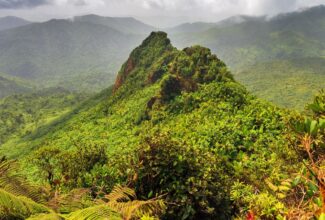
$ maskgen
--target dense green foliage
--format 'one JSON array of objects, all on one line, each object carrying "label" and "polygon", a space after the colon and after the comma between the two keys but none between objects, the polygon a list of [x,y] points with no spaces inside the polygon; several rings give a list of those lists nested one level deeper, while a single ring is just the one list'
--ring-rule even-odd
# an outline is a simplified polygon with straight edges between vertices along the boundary
[{"label": "dense green foliage", "polygon": [[55,88],[38,91],[37,92],[19,95],[13,95],[0,100],[0,146],[6,142],[9,138],[13,139],[17,137],[21,137],[33,133],[38,128],[47,124],[66,113],[72,109],[83,100],[85,99],[86,95],[78,94],[73,93],[61,88]]},{"label": "dense green foliage", "polygon": [[[57,189],[54,195],[50,195],[46,189],[42,189],[35,185],[30,185],[28,181],[20,176],[17,172],[19,168],[14,161],[9,161],[4,158],[0,159],[0,218],[4,220],[30,219],[65,220],[98,219],[105,219],[128,220],[141,218],[154,219],[165,210],[165,204],[163,200],[158,198],[154,198],[149,200],[138,200],[134,190],[127,187],[123,187],[118,185],[114,187],[112,191],[101,199],[97,199],[96,203],[87,198],[88,189],[81,189],[73,191],[63,197],[57,194]],[[59,207],[66,206],[76,211],[71,211],[67,214],[59,214],[53,210]],[[84,198],[88,203],[86,208],[82,206]],[[46,200],[39,200],[41,192]],[[81,206],[77,209],[74,205]],[[35,193],[38,188],[38,194]]]},{"label": "dense green foliage", "polygon": [[[138,47],[132,53],[119,72],[113,91],[109,89],[89,100],[66,116],[41,128],[23,139],[11,141],[3,145],[1,150],[2,154],[18,159],[24,168],[22,172],[32,180],[48,186],[58,194],[63,195],[76,188],[84,187],[89,189],[90,200],[100,198],[111,191],[115,185],[121,184],[133,187],[138,198],[145,200],[161,196],[167,203],[167,211],[159,217],[166,219],[196,219],[202,216],[206,219],[228,219],[232,216],[244,217],[249,211],[262,218],[269,219],[285,217],[293,204],[290,195],[284,194],[282,190],[274,192],[274,186],[281,186],[291,179],[295,178],[295,173],[301,166],[292,145],[296,140],[292,130],[288,125],[288,121],[295,120],[296,116],[292,112],[280,109],[251,95],[244,87],[234,80],[224,63],[211,53],[209,49],[198,46],[178,50],[172,46],[165,33],[158,32],[152,34]],[[98,210],[95,206],[85,211]],[[70,209],[63,209],[67,212],[74,211]]]},{"label": "dense green foliage", "polygon": [[169,140],[169,134],[164,135],[159,134],[147,140],[142,147],[142,151],[139,158],[141,162],[139,167],[136,187],[138,194],[150,197],[154,195],[167,195],[165,199],[167,203],[170,203],[168,211],[165,215],[165,218],[172,219],[176,217],[180,219],[189,219],[218,217],[218,219],[227,219],[230,215],[231,208],[228,193],[228,188],[227,179],[229,182],[225,166],[226,161],[216,155],[213,149],[208,149],[190,146],[186,146],[186,143],[179,143]]}]

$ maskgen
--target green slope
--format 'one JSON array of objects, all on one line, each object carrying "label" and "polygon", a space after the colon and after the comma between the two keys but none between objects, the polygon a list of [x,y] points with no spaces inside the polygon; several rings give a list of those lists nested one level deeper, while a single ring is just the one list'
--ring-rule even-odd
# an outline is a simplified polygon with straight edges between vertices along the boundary
[{"label": "green slope", "polygon": [[0,72],[0,98],[2,98],[12,94],[23,93],[32,91],[33,87],[31,84],[23,80],[13,77],[11,77],[5,74],[1,74]]},{"label": "green slope", "polygon": [[[132,53],[119,72],[113,90],[105,91],[87,102],[77,109],[54,123],[41,128],[19,140],[11,140],[1,147],[1,154],[20,159],[29,177],[40,182],[46,181],[46,172],[32,164],[35,158],[42,159],[44,154],[52,155],[50,161],[58,161],[58,165],[53,171],[52,176],[62,181],[60,186],[66,189],[97,186],[109,190],[116,184],[127,184],[135,187],[140,198],[149,198],[153,195],[163,195],[169,207],[164,217],[168,219],[197,219],[201,217],[209,219],[228,219],[238,211],[233,205],[241,202],[237,199],[231,199],[230,190],[240,192],[244,190],[255,198],[241,206],[247,208],[251,206],[272,209],[272,215],[276,216],[282,203],[271,193],[264,181],[270,179],[278,181],[287,177],[289,170],[296,169],[295,161],[286,138],[287,133],[286,120],[290,113],[280,109],[251,95],[244,87],[235,81],[224,63],[211,53],[209,49],[198,46],[178,50],[172,46],[165,33],[159,32],[152,34],[138,47]],[[267,204],[253,204],[257,198],[264,199]],[[103,152],[99,149],[104,149],[107,155],[106,159],[101,160]]]},{"label": "green slope", "polygon": [[0,100],[0,147],[9,140],[13,140],[34,132],[39,127],[50,123],[64,114],[70,111],[87,97],[85,95],[73,93],[61,88],[50,88],[52,89],[41,90],[33,93],[25,91],[25,94],[17,94],[9,96]]},{"label": "green slope", "polygon": [[306,104],[311,102],[314,95],[320,90],[324,88],[325,80],[325,58],[300,58],[302,59],[286,60],[278,60],[265,63],[259,63],[250,67],[244,68],[235,75],[236,79],[246,85],[248,89],[261,98],[268,100],[280,106],[293,109],[304,110]]}]

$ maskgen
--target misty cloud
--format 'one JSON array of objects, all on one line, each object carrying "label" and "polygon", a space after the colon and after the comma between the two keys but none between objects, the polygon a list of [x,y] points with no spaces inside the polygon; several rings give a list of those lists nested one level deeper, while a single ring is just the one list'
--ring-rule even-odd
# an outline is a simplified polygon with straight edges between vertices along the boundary
[{"label": "misty cloud", "polygon": [[183,21],[193,22],[194,21],[204,21],[215,22],[222,19],[239,14],[256,16],[265,15],[275,15],[279,13],[283,13],[293,11],[302,8],[325,4],[325,0],[0,0],[0,16],[12,15],[32,20],[46,20],[52,18],[70,18],[74,16],[88,14],[98,14],[104,16],[130,16],[140,18],[145,21],[149,20],[154,17],[182,18]]},{"label": "misty cloud", "polygon": [[28,7],[26,8],[39,6],[41,5],[48,4],[49,2],[49,0],[0,0],[0,9],[10,9],[21,8]]}]

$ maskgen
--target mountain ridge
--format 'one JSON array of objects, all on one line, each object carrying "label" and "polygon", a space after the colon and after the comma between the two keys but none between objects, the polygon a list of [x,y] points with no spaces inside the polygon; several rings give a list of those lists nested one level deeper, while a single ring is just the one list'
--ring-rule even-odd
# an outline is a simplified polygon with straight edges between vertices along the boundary
[{"label": "mountain ridge", "polygon": [[52,20],[44,23],[33,24],[13,29],[0,32],[0,69],[8,74],[26,79],[39,84],[46,82],[50,86],[54,86],[60,84],[64,84],[66,88],[73,89],[77,89],[78,81],[74,86],[74,81],[84,76],[90,79],[90,82],[80,89],[96,90],[96,86],[102,88],[109,84],[117,70],[116,66],[129,52],[129,48],[136,44],[142,37],[141,36],[125,34],[114,29],[100,24],[92,24],[84,22],[73,22],[66,20]]},{"label": "mountain ridge", "polygon": [[95,24],[100,24],[117,30],[124,33],[129,34],[148,34],[155,29],[155,28],[140,21],[132,17],[111,17],[99,16],[94,14],[90,14],[88,15],[72,17],[72,21],[87,22]]},{"label": "mountain ridge", "polygon": [[5,17],[0,17],[0,31],[6,30],[18,27],[27,25],[33,23],[31,22],[26,20],[18,17],[12,16],[7,16]]}]

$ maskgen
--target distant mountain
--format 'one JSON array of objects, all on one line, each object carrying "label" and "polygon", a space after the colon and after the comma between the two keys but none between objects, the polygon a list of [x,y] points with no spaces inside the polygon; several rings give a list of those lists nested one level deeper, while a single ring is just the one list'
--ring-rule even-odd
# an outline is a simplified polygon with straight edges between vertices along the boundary
[{"label": "distant mountain", "polygon": [[264,16],[259,17],[251,16],[241,15],[237,15],[239,16],[233,16],[229,18],[227,18],[218,22],[217,21],[217,26],[221,27],[225,27],[240,24],[245,22],[254,21],[265,21],[266,19],[266,17]]},{"label": "distant mountain", "polygon": [[193,22],[197,21],[192,19],[194,18],[190,16],[163,16],[155,15],[157,16],[153,16],[135,17],[139,20],[156,28],[163,29],[168,29],[185,23],[189,22]]},{"label": "distant mountain", "polygon": [[219,53],[222,58],[233,68],[239,69],[248,65],[252,65],[259,62],[264,62],[275,59],[280,59],[306,57],[315,57],[325,55],[325,7],[319,6],[307,10],[302,12],[298,12],[279,16],[269,20],[262,18],[253,18],[231,25],[222,26],[215,27],[205,31],[188,35],[184,33],[173,34],[171,37],[176,43],[177,47],[183,47],[188,45],[197,44],[207,46],[214,51]]},{"label": "distant mountain", "polygon": [[28,21],[21,18],[16,17],[12,16],[6,16],[8,17],[4,17],[0,18],[0,31],[14,28],[26,25],[32,23]]},{"label": "distant mountain", "polygon": [[85,22],[95,24],[103,25],[117,30],[124,33],[129,34],[148,34],[156,28],[153,27],[145,24],[131,17],[104,17],[91,14],[93,15],[89,15],[74,17],[73,19],[74,21]]},{"label": "distant mountain", "polygon": [[0,71],[4,72],[10,75],[32,81],[41,87],[62,85],[66,88],[88,91],[92,91],[101,89],[112,83],[119,65],[135,45],[139,43],[143,36],[139,35],[123,33],[106,25],[80,21],[60,20],[53,20],[43,23],[37,23],[13,29],[0,32]]},{"label": "distant mountain", "polygon": [[189,33],[193,33],[204,32],[210,29],[231,26],[251,21],[265,21],[266,17],[263,16],[259,17],[248,16],[242,15],[237,15],[239,16],[234,16],[214,23],[208,22],[202,22],[184,23],[171,28],[169,28],[163,29],[170,34]]},{"label": "distant mountain", "polygon": [[214,23],[196,22],[194,23],[185,23],[172,28],[165,29],[165,31],[171,34],[183,33],[187,33],[200,32],[205,31],[209,29],[218,26],[216,25],[218,24]]},{"label": "distant mountain", "polygon": [[325,38],[325,5],[315,6],[317,7],[308,8],[304,10],[291,13],[281,14],[273,18],[269,22],[273,30],[280,30],[284,31],[285,30],[302,34],[306,38],[313,40],[320,41],[324,44]]}]

